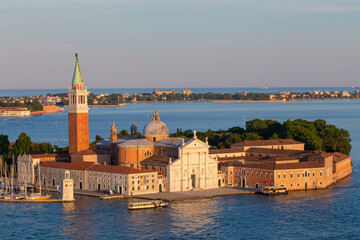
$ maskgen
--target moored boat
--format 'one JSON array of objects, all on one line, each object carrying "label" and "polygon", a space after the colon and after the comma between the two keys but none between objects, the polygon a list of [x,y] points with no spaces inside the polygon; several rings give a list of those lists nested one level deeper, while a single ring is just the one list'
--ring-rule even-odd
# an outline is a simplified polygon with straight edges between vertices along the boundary
[{"label": "moored boat", "polygon": [[41,195],[41,193],[33,193],[31,194],[24,199],[29,200],[47,200],[52,196],[50,195]]},{"label": "moored boat", "polygon": [[133,203],[129,203],[128,208],[130,210],[134,210],[145,209],[154,208],[167,207],[168,203],[164,201],[151,201],[147,202],[143,202]]},{"label": "moored boat", "polygon": [[268,186],[264,187],[261,193],[265,195],[274,195],[283,194],[287,194],[288,192],[287,188],[284,186]]}]

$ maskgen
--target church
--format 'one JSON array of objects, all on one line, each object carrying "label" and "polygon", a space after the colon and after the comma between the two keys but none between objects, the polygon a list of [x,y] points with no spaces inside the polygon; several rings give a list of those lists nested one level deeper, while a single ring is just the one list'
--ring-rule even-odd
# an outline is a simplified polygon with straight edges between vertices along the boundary
[{"label": "church", "polygon": [[218,165],[217,160],[209,157],[209,143],[197,139],[195,130],[193,139],[189,140],[181,138],[169,138],[169,130],[166,124],[160,120],[159,112],[156,109],[150,122],[146,124],[143,130],[143,137],[137,137],[137,127],[134,120],[130,128],[131,137],[117,138],[118,133],[116,125],[114,120],[110,129],[110,138],[104,140],[96,144],[96,150],[89,150],[88,100],[87,99],[89,93],[84,85],[79,65],[78,57],[76,54],[76,63],[71,87],[69,89],[69,106],[68,110],[69,126],[69,153],[71,157],[71,163],[76,164],[80,164],[84,162],[91,162],[95,164],[108,165],[134,169],[145,172],[154,171],[158,173],[159,191],[185,191],[195,189],[209,189],[218,187]]},{"label": "church", "polygon": [[131,137],[126,137],[117,139],[117,128],[113,121],[110,132],[110,138],[97,143],[96,150],[103,152],[108,152],[111,156],[113,165],[128,167],[144,170],[150,170],[157,171],[163,183],[159,190],[172,192],[177,191],[185,191],[195,189],[204,189],[217,188],[218,174],[218,165],[217,160],[209,157],[209,143],[197,139],[195,130],[193,139],[189,140],[181,138],[169,138],[169,131],[167,125],[162,121],[156,108],[152,119],[144,128],[143,132],[144,138],[137,138],[137,128],[134,121],[130,127]]}]

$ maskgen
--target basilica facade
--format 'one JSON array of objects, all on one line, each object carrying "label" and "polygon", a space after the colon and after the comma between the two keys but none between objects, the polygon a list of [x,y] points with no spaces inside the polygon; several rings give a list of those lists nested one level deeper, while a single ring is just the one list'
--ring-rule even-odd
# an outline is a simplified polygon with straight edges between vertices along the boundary
[{"label": "basilica facade", "polygon": [[143,170],[150,170],[157,171],[161,177],[159,181],[159,191],[185,191],[195,189],[208,189],[218,187],[218,167],[217,160],[210,157],[209,152],[210,147],[207,142],[204,142],[196,138],[196,131],[194,131],[194,138],[190,140],[179,138],[169,138],[169,131],[167,125],[161,121],[159,114],[156,109],[151,120],[144,128],[144,138],[138,138],[136,133],[137,129],[134,123],[131,127],[132,136],[118,139],[113,132],[117,129],[114,122],[111,127],[110,138],[99,142],[96,146],[97,150],[104,151],[108,151],[112,158],[112,164],[125,167],[131,167]]}]

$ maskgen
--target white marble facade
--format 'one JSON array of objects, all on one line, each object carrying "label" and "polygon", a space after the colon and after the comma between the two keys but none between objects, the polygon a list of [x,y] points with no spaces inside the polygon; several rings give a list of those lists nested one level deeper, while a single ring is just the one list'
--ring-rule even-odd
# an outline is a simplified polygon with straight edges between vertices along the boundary
[{"label": "white marble facade", "polygon": [[192,139],[178,149],[178,158],[172,161],[167,167],[167,177],[168,183],[167,187],[169,192],[182,191],[186,191],[194,189],[209,189],[218,187],[217,183],[218,177],[218,166],[217,161],[209,156],[209,145],[195,138]]}]

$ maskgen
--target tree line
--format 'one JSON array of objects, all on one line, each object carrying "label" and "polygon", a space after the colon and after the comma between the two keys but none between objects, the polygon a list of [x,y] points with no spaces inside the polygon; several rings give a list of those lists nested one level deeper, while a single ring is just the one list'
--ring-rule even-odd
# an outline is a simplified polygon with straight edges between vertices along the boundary
[{"label": "tree line", "polygon": [[33,99],[32,101],[26,101],[23,103],[22,103],[19,101],[17,101],[13,103],[0,102],[0,107],[23,107],[28,108],[31,112],[34,111],[41,111],[43,110],[43,106],[42,105],[37,99]]},{"label": "tree line", "polygon": [[[204,142],[208,137],[208,142],[211,147],[216,149],[229,148],[231,144],[238,143],[247,140],[287,139],[293,139],[305,143],[305,150],[322,150],[328,152],[340,152],[349,155],[351,151],[351,140],[349,132],[346,130],[337,128],[335,125],[327,124],[325,120],[319,119],[314,121],[310,121],[299,119],[291,121],[290,119],[281,123],[274,120],[265,120],[256,119],[246,122],[246,129],[237,126],[224,130],[219,130],[215,131],[209,130],[205,132],[197,132],[197,137]],[[45,142],[41,143],[36,143],[32,142],[30,137],[26,133],[22,132],[11,149],[9,140],[7,135],[0,135],[0,155],[4,155],[6,158],[10,158],[12,153],[17,155],[43,153],[68,153],[68,146],[62,147]],[[190,140],[193,136],[193,130],[182,131],[179,127],[175,133],[170,134],[170,137],[182,137]],[[104,139],[99,135],[96,135],[94,142],[90,142],[90,149],[95,149],[97,143]],[[118,138],[125,137],[131,137],[127,130],[123,130],[118,133]],[[142,138],[141,133],[138,133],[137,137]]]},{"label": "tree line", "polygon": [[[205,141],[206,136],[210,145],[214,148],[229,148],[231,144],[237,143],[246,140],[288,139],[293,139],[305,143],[305,150],[322,150],[328,152],[340,152],[349,155],[351,151],[351,140],[349,132],[346,130],[337,128],[335,125],[327,124],[325,120],[319,119],[314,121],[310,121],[299,119],[293,121],[289,120],[282,123],[274,120],[265,120],[255,119],[246,122],[246,128],[236,127],[229,128],[228,130],[221,130],[215,131],[209,130],[205,132],[198,132],[197,136],[200,140]],[[178,128],[176,133],[169,135],[173,137],[183,137],[189,139],[193,137],[193,132],[190,130],[183,131]]]}]

